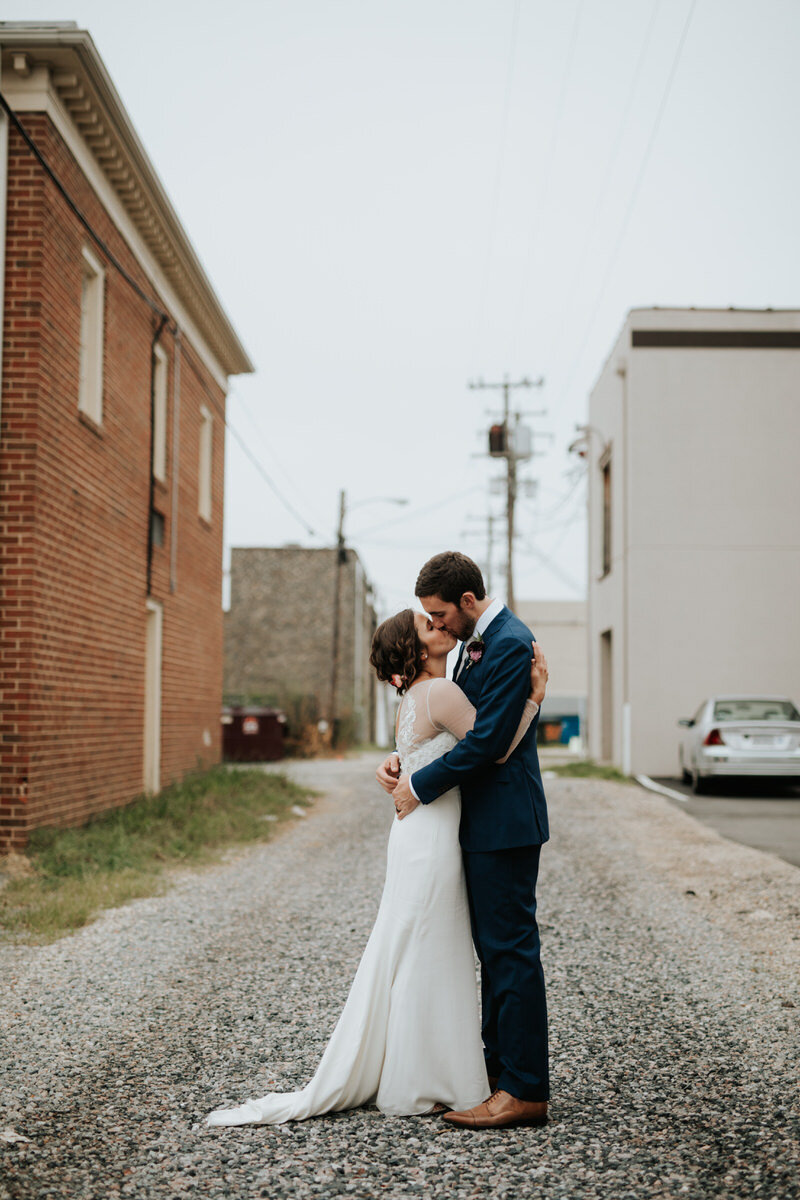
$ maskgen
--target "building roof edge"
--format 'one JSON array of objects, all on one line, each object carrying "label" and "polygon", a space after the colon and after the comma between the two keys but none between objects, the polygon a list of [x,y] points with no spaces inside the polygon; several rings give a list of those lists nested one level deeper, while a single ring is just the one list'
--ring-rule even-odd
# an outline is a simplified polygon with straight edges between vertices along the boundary
[{"label": "building roof edge", "polygon": [[[69,112],[71,102],[98,111],[95,124],[77,123],[79,133],[148,245],[216,354],[227,375],[253,372],[255,368],[230,321],[127,112],[108,71],[88,31],[66,24],[0,22],[0,50],[28,53],[50,68],[52,83]],[[102,120],[102,133],[118,144],[144,205],[132,199],[128,178],[125,189],[119,188],[120,171],[112,175],[94,150],[85,129],[95,136]],[[83,78],[75,87],[65,75],[68,58]],[[47,61],[48,50],[57,60]],[[168,245],[173,254],[164,253]]]}]

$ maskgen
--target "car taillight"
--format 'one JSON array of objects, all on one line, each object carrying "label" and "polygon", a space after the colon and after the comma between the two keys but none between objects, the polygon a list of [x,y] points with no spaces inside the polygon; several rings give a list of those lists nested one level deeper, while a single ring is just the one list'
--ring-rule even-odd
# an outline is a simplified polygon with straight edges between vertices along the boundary
[{"label": "car taillight", "polygon": [[721,746],[725,744],[718,729],[712,729],[706,737],[703,744],[706,746]]}]

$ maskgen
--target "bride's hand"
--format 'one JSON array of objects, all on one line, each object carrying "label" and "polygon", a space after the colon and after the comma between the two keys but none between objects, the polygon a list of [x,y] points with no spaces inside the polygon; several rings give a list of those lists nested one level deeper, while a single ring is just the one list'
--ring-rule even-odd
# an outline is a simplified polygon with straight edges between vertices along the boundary
[{"label": "bride's hand", "polygon": [[545,696],[546,686],[549,676],[546,659],[539,643],[533,641],[533,657],[531,665],[531,686],[530,699],[540,706]]},{"label": "bride's hand", "polygon": [[409,780],[409,776],[404,774],[400,778],[393,797],[398,820],[402,820],[412,812],[420,803],[411,790]]},{"label": "bride's hand", "polygon": [[398,754],[393,753],[378,767],[376,774],[376,779],[381,786],[387,793],[392,794],[397,785],[400,774],[400,766]]}]

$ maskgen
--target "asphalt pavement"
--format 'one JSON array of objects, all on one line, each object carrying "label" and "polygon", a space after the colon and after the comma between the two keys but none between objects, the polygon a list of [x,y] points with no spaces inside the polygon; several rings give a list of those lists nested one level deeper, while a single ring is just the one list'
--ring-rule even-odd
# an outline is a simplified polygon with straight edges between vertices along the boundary
[{"label": "asphalt pavement", "polygon": [[800,867],[800,787],[767,780],[731,780],[713,783],[709,795],[695,796],[691,785],[676,777],[653,777],[653,782],[678,794],[672,802],[725,837],[745,845],[774,854],[793,865]]}]

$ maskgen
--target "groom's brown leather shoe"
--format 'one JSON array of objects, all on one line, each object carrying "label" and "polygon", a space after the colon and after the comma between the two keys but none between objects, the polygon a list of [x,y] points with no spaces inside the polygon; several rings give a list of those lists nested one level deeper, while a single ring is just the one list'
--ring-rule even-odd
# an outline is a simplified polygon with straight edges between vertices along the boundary
[{"label": "groom's brown leather shoe", "polygon": [[511,1127],[520,1125],[541,1126],[547,1122],[547,1101],[528,1102],[520,1100],[503,1091],[495,1091],[484,1103],[466,1111],[452,1111],[444,1114],[442,1119],[453,1125],[474,1129]]}]

